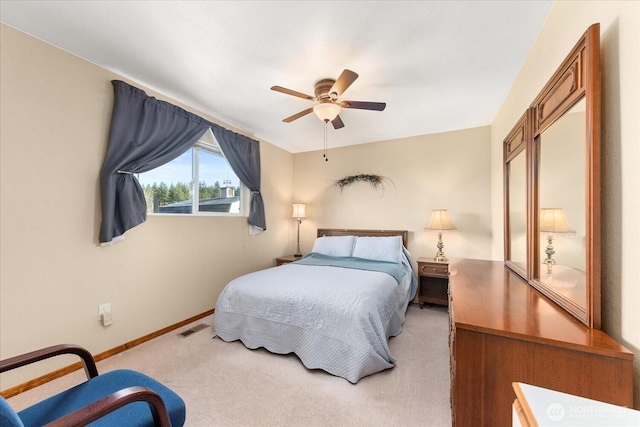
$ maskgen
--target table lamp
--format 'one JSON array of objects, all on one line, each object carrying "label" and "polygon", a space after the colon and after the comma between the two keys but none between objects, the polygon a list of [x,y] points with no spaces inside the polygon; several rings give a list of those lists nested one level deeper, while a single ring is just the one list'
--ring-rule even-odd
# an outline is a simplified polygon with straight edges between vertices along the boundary
[{"label": "table lamp", "polygon": [[443,252],[442,232],[449,230],[456,230],[449,218],[446,209],[437,209],[432,211],[431,216],[426,227],[427,230],[433,230],[438,231],[438,242],[437,246],[438,250],[434,259],[436,262],[446,262],[447,260]]},{"label": "table lamp", "polygon": [[300,226],[302,218],[306,218],[306,204],[298,203],[293,203],[293,212],[292,217],[297,219],[298,224],[297,227],[297,250],[294,256],[298,257],[302,256],[300,248]]},{"label": "table lamp", "polygon": [[545,252],[547,256],[543,263],[547,265],[548,273],[552,273],[552,266],[556,263],[552,256],[555,252],[553,246],[553,240],[554,234],[563,234],[576,233],[569,225],[562,208],[542,208],[540,211],[540,232],[547,232],[547,246]]}]

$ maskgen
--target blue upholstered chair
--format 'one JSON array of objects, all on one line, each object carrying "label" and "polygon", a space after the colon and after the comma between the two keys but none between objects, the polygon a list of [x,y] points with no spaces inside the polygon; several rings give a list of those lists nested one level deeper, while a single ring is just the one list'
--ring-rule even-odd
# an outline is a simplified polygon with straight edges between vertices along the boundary
[{"label": "blue upholstered chair", "polygon": [[0,373],[61,354],[75,354],[81,358],[87,374],[87,381],[44,400],[16,413],[4,398],[0,397],[0,427],[83,426],[88,424],[92,426],[143,426],[182,427],[185,421],[186,414],[184,401],[175,393],[159,382],[139,372],[124,369],[116,370],[99,375],[92,355],[84,348],[73,345],[58,345],[11,358],[0,362]]}]

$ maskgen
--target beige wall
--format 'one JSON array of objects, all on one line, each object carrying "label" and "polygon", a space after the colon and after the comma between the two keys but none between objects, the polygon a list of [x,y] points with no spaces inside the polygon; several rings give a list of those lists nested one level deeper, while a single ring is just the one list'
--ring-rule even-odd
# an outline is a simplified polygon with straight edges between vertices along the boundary
[{"label": "beige wall", "polygon": [[[294,195],[296,200],[307,204],[307,218],[301,225],[301,245],[303,253],[311,250],[317,228],[409,229],[408,248],[415,260],[419,257],[433,257],[436,253],[437,233],[424,231],[432,209],[448,209],[450,219],[458,230],[443,237],[447,257],[490,258],[491,252],[490,171],[490,127],[470,129],[334,149],[328,151],[329,162],[325,162],[320,151],[294,154]],[[381,175],[391,180],[382,191],[376,191],[365,183],[356,183],[341,190],[330,187],[338,179],[359,173]]]},{"label": "beige wall", "polygon": [[[99,174],[106,148],[113,98],[110,80],[123,78],[2,24],[0,40],[1,65],[0,76],[1,109],[0,266],[0,357],[4,358],[49,345],[71,342],[83,345],[96,354],[213,308],[219,293],[228,280],[243,273],[273,265],[273,258],[293,250],[295,242],[288,209],[292,200],[293,155],[265,142],[261,143],[263,194],[267,210],[267,231],[256,237],[249,237],[245,218],[217,217],[171,217],[151,216],[147,222],[127,232],[124,240],[107,247],[100,247],[97,242],[100,219]],[[39,364],[39,369],[1,376],[0,390],[75,360]],[[98,321],[98,304],[112,303],[113,325],[103,328]],[[153,96],[166,98],[133,82]]]},{"label": "beige wall", "polygon": [[640,299],[640,222],[637,214],[640,210],[640,101],[640,2],[556,1],[512,88],[492,125],[492,201],[494,238],[493,243],[493,258],[502,259],[502,140],[590,24],[599,22],[601,29],[602,107],[602,300],[603,329],[635,353],[635,407],[640,409],[640,311],[637,306]]}]

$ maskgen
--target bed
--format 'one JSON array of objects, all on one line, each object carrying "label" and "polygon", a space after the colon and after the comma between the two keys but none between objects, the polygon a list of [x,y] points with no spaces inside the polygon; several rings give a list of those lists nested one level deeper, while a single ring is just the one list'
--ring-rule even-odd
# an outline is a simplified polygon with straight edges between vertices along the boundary
[{"label": "bed", "polygon": [[218,298],[214,314],[214,336],[228,342],[239,340],[248,348],[254,349],[262,347],[273,353],[282,354],[295,353],[308,369],[320,369],[356,384],[361,378],[393,367],[397,361],[389,351],[388,338],[400,334],[408,304],[414,298],[418,282],[411,268],[411,257],[406,248],[407,231],[385,231],[318,229],[318,236],[311,252],[298,261],[241,276],[228,283]]}]

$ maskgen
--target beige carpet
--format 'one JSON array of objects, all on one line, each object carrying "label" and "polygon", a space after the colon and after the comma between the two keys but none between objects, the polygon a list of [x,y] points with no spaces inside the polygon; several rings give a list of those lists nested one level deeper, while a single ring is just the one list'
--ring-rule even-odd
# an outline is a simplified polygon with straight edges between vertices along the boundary
[{"label": "beige carpet", "polygon": [[[402,334],[390,340],[391,353],[399,360],[394,368],[363,378],[356,385],[321,371],[306,369],[295,355],[274,355],[262,349],[249,351],[241,342],[226,343],[219,339],[211,339],[212,315],[175,332],[180,332],[201,322],[209,326],[185,338],[172,332],[98,363],[99,373],[119,368],[127,368],[141,371],[168,385],[185,400],[187,407],[187,427],[238,426],[450,426],[448,324],[447,308],[426,307],[421,311],[417,305],[410,305]],[[18,410],[55,392],[83,380],[84,372],[78,371],[8,400]]]}]

